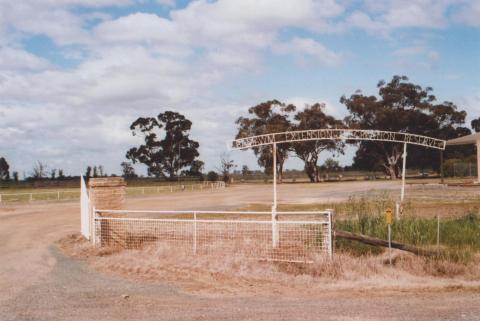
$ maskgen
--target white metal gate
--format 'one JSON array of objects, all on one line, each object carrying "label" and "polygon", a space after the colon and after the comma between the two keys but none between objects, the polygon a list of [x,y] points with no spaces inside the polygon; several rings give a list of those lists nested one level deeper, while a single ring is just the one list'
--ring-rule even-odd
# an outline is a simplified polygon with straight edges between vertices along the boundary
[{"label": "white metal gate", "polygon": [[99,246],[112,246],[132,249],[141,248],[146,245],[166,245],[173,249],[185,250],[193,254],[220,256],[239,256],[265,260],[296,262],[312,262],[316,257],[326,255],[331,257],[333,253],[332,224],[333,210],[310,212],[276,212],[274,224],[268,219],[272,216],[271,212],[196,211],[161,211],[95,210],[95,232],[94,243]]}]

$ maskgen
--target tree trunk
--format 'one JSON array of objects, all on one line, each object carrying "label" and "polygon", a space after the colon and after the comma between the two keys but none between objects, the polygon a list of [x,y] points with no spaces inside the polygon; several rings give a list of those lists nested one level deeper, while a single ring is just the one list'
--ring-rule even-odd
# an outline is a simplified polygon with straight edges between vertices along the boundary
[{"label": "tree trunk", "polygon": [[315,181],[315,172],[313,167],[312,166],[311,162],[309,162],[305,161],[305,163],[304,168],[305,172],[309,178],[311,183],[314,183]]},{"label": "tree trunk", "polygon": [[387,175],[389,175],[391,180],[395,180],[397,179],[396,170],[395,166],[389,165],[391,166],[386,166],[387,171]]},{"label": "tree trunk", "polygon": [[278,172],[277,170],[278,176],[278,182],[281,183],[282,183],[283,179],[283,165],[284,161],[283,159],[278,162]]},{"label": "tree trunk", "polygon": [[397,165],[398,161],[402,155],[402,153],[397,152],[397,148],[395,147],[394,147],[391,154],[389,156],[388,152],[385,152],[386,162],[384,165],[387,175],[389,175],[391,180],[394,180],[398,178],[398,169]]},{"label": "tree trunk", "polygon": [[[366,244],[376,246],[389,247],[388,241],[360,234],[356,234],[349,232],[341,230],[335,229],[335,237],[345,238],[351,240],[357,241]],[[436,256],[440,253],[437,251],[433,251],[420,248],[410,245],[391,241],[391,247],[401,250],[413,253],[417,255],[428,256]]]},{"label": "tree trunk", "polygon": [[317,167],[315,163],[315,181],[316,183],[320,182],[320,172],[318,168],[318,165]]}]

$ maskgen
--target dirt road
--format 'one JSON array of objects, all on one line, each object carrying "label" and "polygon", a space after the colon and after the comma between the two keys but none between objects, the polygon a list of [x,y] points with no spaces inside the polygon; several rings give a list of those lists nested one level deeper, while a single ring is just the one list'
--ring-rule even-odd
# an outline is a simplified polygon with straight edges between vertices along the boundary
[{"label": "dirt road", "polygon": [[[64,256],[56,247],[55,241],[79,230],[79,208],[77,202],[0,206],[0,320],[480,320],[480,292],[473,290],[460,290],[364,291],[360,289],[345,291],[327,291],[315,297],[290,297],[274,295],[223,297],[219,295],[203,295],[188,293],[172,284],[134,281],[96,272],[81,261]],[[243,206],[253,202],[270,202],[270,186],[240,186],[213,193],[204,192],[162,195],[157,197],[128,199],[128,208],[183,209],[223,209]],[[351,194],[371,188],[398,188],[398,183],[325,184],[300,188],[295,185],[280,185],[279,193],[281,202],[304,202],[342,199]]]}]

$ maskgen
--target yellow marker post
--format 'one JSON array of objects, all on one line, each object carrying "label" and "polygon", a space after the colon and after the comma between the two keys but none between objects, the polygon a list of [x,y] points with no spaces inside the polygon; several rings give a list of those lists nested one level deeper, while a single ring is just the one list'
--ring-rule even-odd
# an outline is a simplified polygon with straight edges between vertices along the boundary
[{"label": "yellow marker post", "polygon": [[385,214],[386,224],[390,225],[393,224],[393,214],[392,209],[388,208],[387,208],[385,212]]},{"label": "yellow marker post", "polygon": [[385,216],[386,222],[388,226],[388,235],[389,253],[389,261],[390,265],[392,264],[391,251],[391,226],[393,223],[393,216],[392,209],[388,208],[387,208],[385,212]]}]

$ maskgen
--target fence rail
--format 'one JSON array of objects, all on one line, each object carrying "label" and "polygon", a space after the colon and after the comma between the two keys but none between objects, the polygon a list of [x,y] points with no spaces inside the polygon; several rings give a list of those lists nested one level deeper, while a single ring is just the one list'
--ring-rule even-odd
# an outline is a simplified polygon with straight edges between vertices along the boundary
[{"label": "fence rail", "polygon": [[114,210],[94,210],[95,232],[94,243],[99,246],[114,246],[131,249],[141,248],[146,245],[167,246],[180,250],[189,251],[193,254],[221,256],[226,255],[232,255],[265,260],[297,262],[309,262],[322,255],[332,256],[333,252],[332,235],[332,211],[304,212],[276,212],[276,216],[272,217],[272,212],[209,211],[186,211]]},{"label": "fence rail", "polygon": [[[206,182],[202,184],[192,184],[188,185],[184,184],[174,185],[149,186],[131,187],[126,187],[127,196],[135,196],[162,193],[184,192],[197,191],[213,191],[219,189],[225,188],[225,182]],[[40,192],[20,193],[0,193],[0,203],[15,202],[51,201],[75,200],[80,198],[80,191],[75,189],[76,190],[61,190]]]}]

